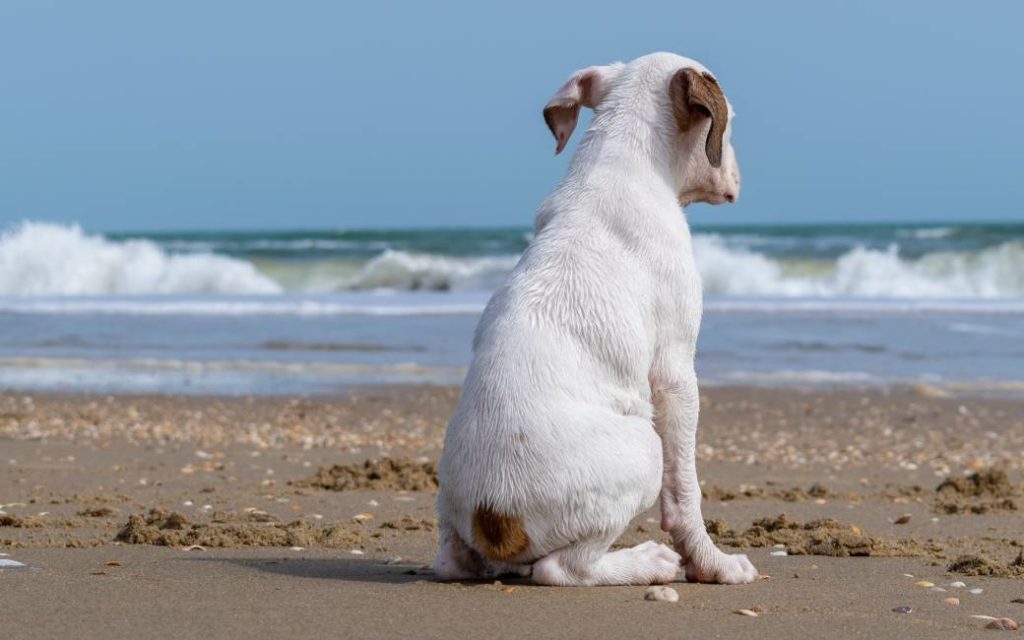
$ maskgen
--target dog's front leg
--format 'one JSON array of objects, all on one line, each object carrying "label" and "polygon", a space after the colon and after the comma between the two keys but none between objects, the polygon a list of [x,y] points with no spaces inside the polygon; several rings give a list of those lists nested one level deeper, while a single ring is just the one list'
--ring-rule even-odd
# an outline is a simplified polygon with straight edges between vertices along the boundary
[{"label": "dog's front leg", "polygon": [[695,372],[689,371],[684,374],[661,380],[654,379],[653,392],[655,408],[655,426],[662,440],[663,454],[663,481],[660,496],[661,528],[671,534],[676,551],[681,555],[687,579],[691,581],[730,584],[748,583],[756,579],[758,572],[745,555],[727,555],[717,548],[706,531],[701,511],[701,491],[696,472],[695,450],[699,405],[699,396]]}]

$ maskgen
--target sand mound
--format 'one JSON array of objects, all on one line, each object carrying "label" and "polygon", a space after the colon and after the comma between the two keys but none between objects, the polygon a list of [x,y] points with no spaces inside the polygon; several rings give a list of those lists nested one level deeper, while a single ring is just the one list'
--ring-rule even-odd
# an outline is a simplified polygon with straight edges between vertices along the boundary
[{"label": "sand mound", "polygon": [[420,519],[407,515],[398,520],[388,521],[382,523],[378,528],[405,531],[413,531],[417,530],[432,531],[436,529],[437,525],[436,520]]},{"label": "sand mound", "polygon": [[760,487],[750,486],[741,486],[737,491],[716,486],[710,486],[702,489],[702,495],[704,499],[726,502],[741,499],[759,499],[766,498],[777,499],[789,502],[796,502],[835,497],[833,492],[818,482],[806,489],[799,487],[793,487],[787,490],[767,490]]},{"label": "sand mound", "polygon": [[0,527],[25,528],[37,528],[46,526],[42,519],[34,516],[25,517],[21,517],[3,513],[0,517]]},{"label": "sand mound", "polygon": [[77,515],[86,517],[97,518],[104,518],[113,516],[117,514],[119,510],[104,506],[100,506],[98,507],[90,507],[76,513]]},{"label": "sand mound", "polygon": [[975,576],[1011,577],[1024,576],[1024,551],[1015,560],[1008,564],[1000,564],[982,555],[962,555],[947,567],[947,571]]},{"label": "sand mound", "polygon": [[968,513],[975,514],[983,514],[992,511],[1016,511],[1019,507],[1014,497],[1022,495],[1020,488],[1012,484],[1006,472],[1002,469],[990,468],[968,476],[947,479],[936,488],[935,511],[946,514]]},{"label": "sand mound", "polygon": [[385,457],[378,460],[368,460],[361,464],[343,465],[335,465],[329,469],[322,467],[310,478],[294,482],[294,486],[319,488],[338,491],[352,490],[409,491],[435,491],[438,485],[436,464],[430,462],[420,463],[407,459],[394,459]]},{"label": "sand mound", "polygon": [[132,515],[125,526],[118,533],[115,540],[132,544],[145,544],[165,546],[201,545],[211,547],[270,546],[318,546],[352,548],[363,546],[362,528],[358,525],[338,525],[319,527],[303,521],[297,521],[286,524],[274,522],[254,522],[236,521],[228,523],[219,522],[195,523],[181,513],[152,509],[146,516]]},{"label": "sand mound", "polygon": [[899,556],[918,556],[924,554],[921,546],[915,540],[890,540],[867,535],[858,526],[844,524],[829,518],[800,523],[791,520],[784,514],[774,517],[763,518],[754,522],[750,528],[740,534],[732,530],[722,520],[710,520],[705,523],[709,534],[716,543],[736,547],[768,547],[783,544],[790,555],[819,555],[839,557],[860,556],[886,557]]}]

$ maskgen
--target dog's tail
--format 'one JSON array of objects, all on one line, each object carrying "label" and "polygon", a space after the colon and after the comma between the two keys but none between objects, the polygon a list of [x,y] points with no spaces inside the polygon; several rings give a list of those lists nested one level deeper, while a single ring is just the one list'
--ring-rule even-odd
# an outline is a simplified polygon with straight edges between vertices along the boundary
[{"label": "dog's tail", "polygon": [[472,527],[473,536],[478,547],[482,554],[492,560],[507,562],[527,549],[531,543],[525,531],[521,517],[501,514],[486,506],[480,504],[474,512]]}]

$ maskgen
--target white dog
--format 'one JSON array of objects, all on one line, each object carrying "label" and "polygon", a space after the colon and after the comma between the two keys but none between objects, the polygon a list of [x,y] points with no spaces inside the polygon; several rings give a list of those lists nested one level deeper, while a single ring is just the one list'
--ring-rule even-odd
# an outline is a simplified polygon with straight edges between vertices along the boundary
[{"label": "white dog", "polygon": [[[592,67],[574,73],[543,110],[560,152],[574,130],[581,105],[596,112],[565,177],[538,209],[534,238],[504,285],[495,293],[482,316],[474,340],[474,355],[458,406],[448,427],[440,467],[439,519],[442,543],[433,568],[441,579],[487,578],[513,571],[546,585],[645,584],[671,582],[682,567],[688,580],[734,584],[753,581],[758,573],[744,555],[727,555],[715,547],[704,527],[694,459],[699,399],[693,360],[702,311],[702,284],[693,260],[690,234],[679,204],[733,202],[739,194],[739,172],[730,140],[731,109],[714,77],[699,62],[662,52],[625,63]],[[660,493],[661,527],[671,534],[676,550],[651,542],[613,552],[608,549],[633,518],[652,506]]]}]

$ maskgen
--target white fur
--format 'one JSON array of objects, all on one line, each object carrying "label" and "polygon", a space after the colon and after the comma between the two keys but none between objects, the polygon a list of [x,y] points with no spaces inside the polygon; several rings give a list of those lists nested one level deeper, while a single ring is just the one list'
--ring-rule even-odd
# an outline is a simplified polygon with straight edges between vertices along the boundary
[{"label": "white fur", "polygon": [[[758,574],[746,557],[725,555],[710,541],[703,523],[694,454],[699,399],[693,363],[702,310],[701,280],[693,261],[690,232],[678,204],[697,200],[722,203],[738,196],[739,172],[726,129],[721,168],[712,168],[703,150],[710,121],[680,134],[667,93],[672,75],[684,66],[706,71],[694,60],[660,52],[628,63],[584,70],[599,74],[604,94],[565,177],[541,206],[535,220],[535,237],[503,287],[496,292],[482,316],[474,340],[474,357],[464,384],[461,400],[448,427],[440,468],[440,492],[437,503],[442,541],[434,569],[441,578],[456,579],[529,571],[537,583],[562,585],[641,584],[671,581],[681,567],[689,580],[725,583],[751,582]],[[505,564],[483,558],[472,532],[473,512],[481,503],[500,513],[521,517],[530,542],[526,550]],[[676,551],[653,543],[611,552],[607,550],[634,517],[652,506],[660,494],[663,529],[671,533]]]}]

